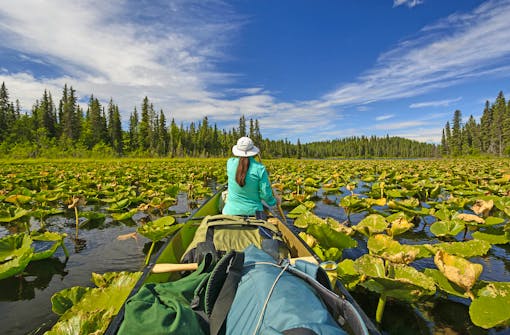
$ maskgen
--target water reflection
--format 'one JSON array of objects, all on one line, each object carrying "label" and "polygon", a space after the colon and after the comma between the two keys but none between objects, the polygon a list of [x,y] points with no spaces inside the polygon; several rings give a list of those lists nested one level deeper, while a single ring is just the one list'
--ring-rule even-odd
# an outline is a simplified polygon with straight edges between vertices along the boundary
[{"label": "water reflection", "polygon": [[65,269],[67,260],[63,262],[56,258],[50,258],[42,260],[31,262],[29,264],[25,269],[22,275],[8,278],[0,281],[0,287],[3,287],[0,291],[0,301],[7,301],[30,300],[35,298],[35,289],[43,290],[47,288],[54,275],[60,275],[60,279],[64,278],[68,273]]}]

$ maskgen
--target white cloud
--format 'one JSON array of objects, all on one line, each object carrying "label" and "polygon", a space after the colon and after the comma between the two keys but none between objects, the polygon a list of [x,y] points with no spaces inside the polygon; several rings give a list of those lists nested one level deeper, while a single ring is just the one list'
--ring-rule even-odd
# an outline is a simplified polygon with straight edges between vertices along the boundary
[{"label": "white cloud", "polygon": [[378,121],[382,121],[393,118],[394,117],[396,116],[393,114],[387,114],[385,115],[377,116],[375,119]]},{"label": "white cloud", "polygon": [[428,124],[428,122],[421,120],[416,120],[412,121],[405,121],[390,123],[378,124],[374,126],[374,129],[383,130],[387,130],[404,129],[413,128],[426,125]]},{"label": "white cloud", "polygon": [[440,100],[414,103],[409,106],[409,108],[416,108],[435,107],[446,107],[451,105],[462,100],[461,96],[460,98],[452,99]]},{"label": "white cloud", "polygon": [[423,3],[423,0],[394,0],[393,2],[393,6],[396,7],[406,4],[405,5],[411,8]]},{"label": "white cloud", "polygon": [[380,56],[375,66],[361,76],[356,81],[339,87],[323,97],[322,107],[340,106],[365,103],[367,99],[374,101],[383,101],[416,96],[442,88],[448,87],[491,74],[508,75],[508,63],[510,59],[510,43],[508,43],[508,31],[510,31],[510,0],[496,0],[485,3],[472,13],[464,14],[455,14],[423,29],[421,37],[400,43],[397,47]]}]

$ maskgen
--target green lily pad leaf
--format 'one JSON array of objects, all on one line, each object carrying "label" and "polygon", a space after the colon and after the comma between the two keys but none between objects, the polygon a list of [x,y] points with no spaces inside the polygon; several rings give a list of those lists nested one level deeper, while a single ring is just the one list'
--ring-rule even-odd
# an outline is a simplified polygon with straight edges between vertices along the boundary
[{"label": "green lily pad leaf", "polygon": [[349,236],[354,234],[354,230],[346,225],[341,223],[334,219],[330,217],[326,217],[325,220],[328,225],[334,230],[349,235]]},{"label": "green lily pad leaf", "polygon": [[330,248],[329,248],[323,252],[324,258],[323,260],[326,261],[332,261],[336,262],[342,258],[342,250],[334,247]]},{"label": "green lily pad leaf", "polygon": [[468,296],[464,290],[455,284],[449,281],[439,270],[435,269],[430,269],[428,268],[423,271],[429,277],[433,278],[437,286],[441,290],[449,294],[460,297],[464,298],[468,298]]},{"label": "green lily pad leaf", "polygon": [[307,211],[300,215],[294,222],[294,226],[299,228],[306,229],[309,225],[316,224],[325,224],[325,221],[311,212]]},{"label": "green lily pad leaf", "polygon": [[494,198],[494,205],[500,210],[507,214],[507,216],[510,216],[510,197],[498,197]]},{"label": "green lily pad leaf", "polygon": [[340,202],[340,206],[354,210],[361,209],[365,208],[364,201],[356,196],[349,195],[342,198]]},{"label": "green lily pad leaf", "polygon": [[39,208],[32,211],[32,213],[33,217],[42,218],[52,215],[56,215],[64,213],[64,210],[60,208],[46,208],[48,209],[43,208]]},{"label": "green lily pad leaf", "polygon": [[465,229],[465,224],[462,220],[454,219],[454,220],[434,222],[430,227],[430,231],[436,236],[454,236],[456,235]]},{"label": "green lily pad leaf", "polygon": [[31,233],[31,238],[35,241],[54,242],[50,248],[46,248],[42,251],[34,249],[35,250],[32,256],[32,261],[40,260],[48,258],[54,255],[58,247],[62,247],[67,257],[68,254],[63,241],[67,234],[63,233],[53,232],[46,231],[48,232],[40,233],[35,232]]},{"label": "green lily pad leaf", "polygon": [[54,294],[51,298],[52,310],[55,314],[60,315],[64,314],[65,312],[79,301],[85,293],[86,293],[93,288],[76,286],[77,287],[68,288]]},{"label": "green lily pad leaf", "polygon": [[354,269],[360,274],[365,276],[374,277],[386,277],[386,272],[384,262],[384,260],[380,258],[367,254],[365,254],[354,261]]},{"label": "green lily pad leaf", "polygon": [[506,244],[510,242],[510,234],[506,233],[496,234],[481,232],[477,231],[472,234],[473,238],[478,240],[482,240],[486,241],[491,244]]},{"label": "green lily pad leaf", "polygon": [[8,196],[3,200],[6,202],[12,203],[17,205],[22,204],[29,202],[32,198],[33,197],[25,195],[19,194],[16,194]]},{"label": "green lily pad leaf", "polygon": [[450,221],[453,216],[457,213],[455,210],[449,210],[448,208],[444,207],[442,207],[434,213],[435,218],[436,217],[441,221]]},{"label": "green lily pad leaf", "polygon": [[[85,328],[89,334],[98,331],[102,333],[109,323],[112,316],[116,315],[141,275],[141,272],[130,273],[126,272],[113,274],[107,274],[98,277],[103,277],[102,283],[107,283],[107,286],[85,289],[86,290],[74,288],[65,290],[55,294],[56,298],[52,298],[52,302],[55,301],[55,309],[60,312],[64,311],[56,325],[49,331],[55,334],[60,334],[65,331],[73,330],[79,330],[78,334],[86,334],[82,332]],[[97,312],[105,315],[98,318]]]},{"label": "green lily pad leaf", "polygon": [[319,243],[324,249],[335,248],[342,250],[346,248],[353,248],[357,246],[357,241],[345,234],[341,232],[336,231],[331,228],[326,224],[320,225],[310,225],[307,230],[307,233],[315,237]]},{"label": "green lily pad leaf", "polygon": [[462,242],[458,242],[442,243],[434,244],[433,246],[448,253],[449,254],[467,258],[472,257],[486,255],[490,248],[491,248],[491,244],[486,241],[478,240],[473,240]]},{"label": "green lily pad leaf", "polygon": [[81,335],[90,334],[104,334],[114,314],[113,309],[109,309],[107,310],[99,310],[87,312],[82,311],[78,311],[67,319],[59,321],[48,331],[44,333],[47,335],[60,335],[77,334]]},{"label": "green lily pad leaf", "polygon": [[103,213],[92,211],[85,211],[87,212],[82,212],[81,211],[80,216],[85,218],[91,221],[96,220],[101,220],[105,219],[106,215]]},{"label": "green lily pad leaf", "polygon": [[403,197],[403,195],[401,191],[396,189],[392,189],[394,190],[385,190],[387,197],[392,198],[399,198]]},{"label": "green lily pad leaf", "polygon": [[174,217],[170,216],[166,216],[153,221],[148,222],[137,228],[137,232],[155,242],[159,241],[164,238],[180,229],[184,224],[175,224],[176,221]]},{"label": "green lily pad leaf", "polygon": [[398,209],[403,207],[405,208],[412,209],[418,207],[419,207],[420,204],[418,199],[414,198],[407,198],[409,199],[397,200],[392,200],[388,202],[388,207],[392,209]]},{"label": "green lily pad leaf", "polygon": [[111,214],[112,218],[116,221],[120,221],[129,219],[133,217],[138,211],[138,210],[139,209],[135,208],[128,211],[129,212],[121,213],[113,213]]},{"label": "green lily pad leaf", "polygon": [[299,232],[299,237],[311,248],[312,248],[318,244],[317,240],[311,235],[304,232]]},{"label": "green lily pad leaf", "polygon": [[362,220],[355,226],[352,228],[366,236],[370,236],[374,234],[381,233],[385,231],[389,224],[383,216],[379,214],[371,214],[366,217]]},{"label": "green lily pad leaf", "polygon": [[0,279],[4,279],[20,273],[24,270],[32,258],[33,250],[31,246],[32,240],[27,234],[12,234],[4,237],[0,239]]},{"label": "green lily pad leaf", "polygon": [[491,216],[492,217],[487,217],[485,220],[485,225],[497,225],[505,222],[505,219]]},{"label": "green lily pad leaf", "polygon": [[326,261],[323,250],[317,243],[312,249],[317,256],[323,261]]},{"label": "green lily pad leaf", "polygon": [[482,265],[470,262],[464,258],[449,254],[441,250],[436,253],[434,258],[434,262],[438,268],[445,276],[449,280],[465,290],[470,297],[472,297],[470,290],[476,282],[483,270]]},{"label": "green lily pad leaf", "polygon": [[57,242],[53,242],[50,248],[47,248],[42,251],[35,250],[32,256],[31,261],[35,261],[50,258],[56,251],[61,244],[62,243]]},{"label": "green lily pad leaf", "polygon": [[356,269],[354,260],[349,259],[345,259],[337,264],[337,274],[338,278],[342,283],[348,290],[352,290],[358,284],[360,280],[360,275]]},{"label": "green lily pad leaf", "polygon": [[419,249],[419,253],[416,255],[416,259],[426,258],[434,256],[437,251],[437,250],[433,245],[429,244],[423,244],[419,245],[413,245],[413,247],[415,247]]},{"label": "green lily pad leaf", "polygon": [[51,232],[47,231],[43,233],[33,232],[31,234],[31,238],[36,241],[62,241],[66,236],[67,238],[67,234],[65,233]]},{"label": "green lily pad leaf", "polygon": [[510,282],[493,282],[479,290],[477,298],[473,300],[470,306],[469,311],[470,316],[473,323],[478,326],[486,329],[501,326],[510,326]]},{"label": "green lily pad leaf", "polygon": [[108,207],[108,211],[116,212],[124,210],[126,208],[131,204],[131,200],[127,198],[125,199],[123,199],[114,203]]},{"label": "green lily pad leaf", "polygon": [[390,227],[388,230],[388,234],[392,236],[395,236],[403,233],[414,227],[414,225],[410,222],[409,221],[406,214],[402,212],[401,212],[393,214],[387,217],[386,216],[386,221],[390,223]]},{"label": "green lily pad leaf", "polygon": [[433,295],[436,290],[435,283],[433,279],[422,273],[412,267],[402,264],[388,264],[388,273],[386,277],[374,277],[364,282],[360,283],[360,285],[370,290],[383,295],[393,297],[399,300],[410,302],[416,301],[425,296]]},{"label": "green lily pad leaf", "polygon": [[288,213],[287,212],[287,217],[292,218],[296,218],[305,213],[308,212],[315,207],[315,203],[312,201],[307,201],[299,205],[292,210]]},{"label": "green lily pad leaf", "polygon": [[367,244],[368,248],[371,252],[371,253],[379,256],[391,262],[395,263],[408,264],[412,262],[420,252],[419,248],[409,245],[403,245],[398,242],[394,240],[389,236],[383,234],[379,234],[370,237]]},{"label": "green lily pad leaf", "polygon": [[0,213],[0,222],[11,222],[21,218],[30,213],[30,211],[23,208],[10,208],[7,210],[1,210]]}]

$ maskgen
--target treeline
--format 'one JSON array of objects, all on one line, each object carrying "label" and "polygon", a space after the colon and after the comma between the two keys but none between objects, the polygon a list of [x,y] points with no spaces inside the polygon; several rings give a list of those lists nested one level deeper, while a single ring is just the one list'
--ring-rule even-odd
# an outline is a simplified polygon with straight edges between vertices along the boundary
[{"label": "treeline", "polygon": [[486,101],[484,110],[479,123],[471,114],[466,124],[462,122],[462,114],[460,110],[455,111],[453,117],[452,124],[448,121],[443,129],[441,144],[441,155],[456,156],[488,154],[501,157],[510,155],[510,102],[506,102],[503,92],[500,91],[494,103]]},{"label": "treeline", "polygon": [[432,157],[438,154],[438,146],[396,137],[352,137],[330,141],[301,144],[299,139],[295,145],[288,140],[271,140],[263,138],[258,120],[248,119],[240,117],[238,126],[228,130],[218,128],[217,124],[211,124],[206,116],[198,122],[183,123],[177,124],[174,119],[168,120],[163,110],[156,111],[153,105],[146,96],[143,100],[139,109],[135,107],[130,115],[128,129],[122,130],[119,108],[111,98],[107,105],[102,105],[98,99],[91,95],[85,110],[78,103],[78,98],[74,89],[65,85],[60,99],[55,100],[50,92],[44,91],[41,98],[34,104],[29,112],[22,113],[19,101],[11,102],[4,82],[0,89],[0,157],[26,158],[31,157],[61,158],[68,157],[225,157],[231,155],[231,148],[240,136],[250,136],[261,149],[265,157],[307,157],[314,158],[337,157]]}]

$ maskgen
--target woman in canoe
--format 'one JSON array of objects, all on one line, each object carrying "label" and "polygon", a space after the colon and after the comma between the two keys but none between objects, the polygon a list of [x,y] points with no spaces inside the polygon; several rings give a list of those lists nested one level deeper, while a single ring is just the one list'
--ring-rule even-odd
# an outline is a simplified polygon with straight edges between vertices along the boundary
[{"label": "woman in canoe", "polygon": [[263,211],[262,200],[269,206],[276,206],[277,200],[273,194],[270,181],[265,166],[261,163],[255,160],[255,156],[260,152],[259,148],[254,145],[252,140],[248,137],[241,137],[233,147],[232,152],[235,157],[230,158],[227,162],[228,188],[228,193],[225,206],[222,211],[223,214],[236,215],[255,215],[257,211]]}]

